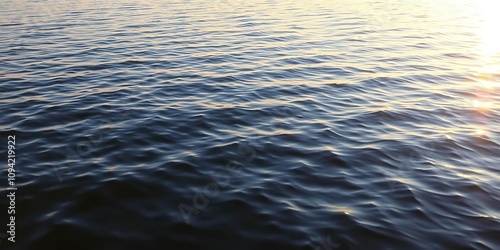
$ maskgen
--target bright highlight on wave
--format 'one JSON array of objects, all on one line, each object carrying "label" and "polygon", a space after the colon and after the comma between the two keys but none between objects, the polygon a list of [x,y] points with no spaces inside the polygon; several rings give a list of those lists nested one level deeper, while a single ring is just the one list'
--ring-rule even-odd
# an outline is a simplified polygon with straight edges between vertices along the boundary
[{"label": "bright highlight on wave", "polygon": [[474,108],[487,109],[491,108],[493,105],[493,103],[491,102],[476,100],[475,99],[472,103],[472,104]]},{"label": "bright highlight on wave", "polygon": [[[500,15],[498,15],[498,9],[500,9],[500,1],[494,0],[483,0],[479,2],[479,10],[480,20],[478,32],[478,36],[480,44],[478,48],[481,58],[480,68],[476,70],[478,92],[484,97],[483,100],[472,100],[470,105],[474,108],[480,110],[489,110],[494,108],[494,104],[491,100],[494,90],[500,86],[500,84],[496,78],[496,73],[500,71],[500,34],[498,31],[498,26],[500,23]],[[484,128],[475,129],[474,135],[479,136],[484,136],[488,134]],[[483,125],[487,125],[483,122],[490,123],[487,121],[482,121]]]},{"label": "bright highlight on wave", "polygon": [[492,89],[500,87],[500,83],[499,82],[485,81],[481,81],[478,83],[479,87],[486,89]]},{"label": "bright highlight on wave", "polygon": [[494,0],[485,0],[481,2],[481,10],[480,8],[482,19],[481,28],[479,32],[482,42],[481,49],[485,57],[493,57],[500,54],[500,32],[499,34],[498,29],[500,22],[500,15],[498,15],[498,11],[500,8],[500,1]]},{"label": "bright highlight on wave", "polygon": [[475,135],[480,136],[486,135],[486,131],[483,129],[478,129],[475,131]]}]

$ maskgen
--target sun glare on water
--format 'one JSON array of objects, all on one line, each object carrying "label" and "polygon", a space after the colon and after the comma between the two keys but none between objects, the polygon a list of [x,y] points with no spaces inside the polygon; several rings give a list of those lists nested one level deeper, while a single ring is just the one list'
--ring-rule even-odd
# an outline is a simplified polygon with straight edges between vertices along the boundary
[{"label": "sun glare on water", "polygon": [[[481,99],[476,99],[471,101],[471,105],[474,109],[486,111],[491,110],[495,108],[494,98],[495,98],[494,94],[496,90],[500,85],[499,79],[496,78],[500,72],[500,32],[498,31],[500,26],[500,15],[497,13],[500,8],[500,1],[494,0],[483,0],[479,2],[480,9],[478,14],[479,20],[477,33],[480,40],[478,48],[478,53],[480,57],[480,67],[475,70],[477,85],[476,95],[477,94],[481,95]],[[487,134],[485,129],[481,128],[476,130],[474,134],[478,136],[482,136]]]},{"label": "sun glare on water", "polygon": [[500,52],[500,34],[499,30],[500,20],[500,15],[497,13],[500,8],[500,1],[494,0],[482,0],[481,3],[480,13],[481,17],[481,26],[479,31],[480,36],[482,39],[482,46],[481,48],[484,54],[483,55],[488,58],[491,57],[499,56]]}]

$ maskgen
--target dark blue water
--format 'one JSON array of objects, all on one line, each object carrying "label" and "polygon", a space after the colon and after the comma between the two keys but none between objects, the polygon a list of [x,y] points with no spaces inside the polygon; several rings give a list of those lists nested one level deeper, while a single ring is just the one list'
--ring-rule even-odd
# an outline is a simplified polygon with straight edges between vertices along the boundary
[{"label": "dark blue water", "polygon": [[8,224],[7,135],[16,135],[16,243],[3,238],[8,227],[0,227],[0,249],[500,249],[500,46],[493,1],[391,1],[261,1],[132,1],[128,0],[40,1],[1,1],[0,6],[0,87],[1,175],[0,222]]}]

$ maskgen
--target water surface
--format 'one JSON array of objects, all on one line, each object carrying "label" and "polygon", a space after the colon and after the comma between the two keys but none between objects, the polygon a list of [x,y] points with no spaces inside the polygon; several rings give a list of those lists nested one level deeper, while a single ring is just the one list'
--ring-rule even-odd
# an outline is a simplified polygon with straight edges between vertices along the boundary
[{"label": "water surface", "polygon": [[[140,1],[118,0],[57,1],[0,1],[0,15],[0,131],[17,134],[17,199],[16,244],[2,240],[1,246],[16,249],[430,249],[498,249],[500,245],[500,96],[500,45],[498,3],[494,1],[367,0],[313,1],[258,0],[240,1]],[[5,196],[1,201],[1,220],[7,222]],[[6,146],[0,147],[4,158]]]}]

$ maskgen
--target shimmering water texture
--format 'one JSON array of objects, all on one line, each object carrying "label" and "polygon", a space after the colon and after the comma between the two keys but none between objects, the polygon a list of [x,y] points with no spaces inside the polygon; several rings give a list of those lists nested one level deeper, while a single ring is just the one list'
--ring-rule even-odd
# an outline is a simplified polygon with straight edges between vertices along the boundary
[{"label": "shimmering water texture", "polygon": [[[205,1],[197,0],[152,1],[107,0],[59,1],[0,1],[0,99],[2,139],[15,132],[17,140],[16,244],[1,238],[0,248],[23,249],[428,249],[500,249],[500,46],[498,1],[458,0],[417,0]],[[2,195],[0,206],[1,224],[7,223],[8,200]],[[2,165],[2,188],[6,187],[7,171]],[[7,143],[0,145],[2,160],[7,154]]]}]

